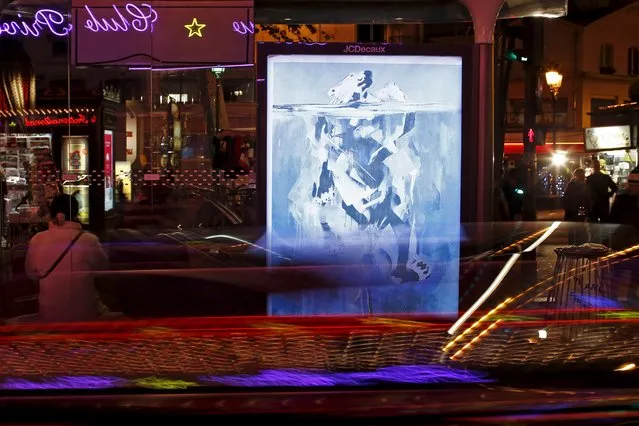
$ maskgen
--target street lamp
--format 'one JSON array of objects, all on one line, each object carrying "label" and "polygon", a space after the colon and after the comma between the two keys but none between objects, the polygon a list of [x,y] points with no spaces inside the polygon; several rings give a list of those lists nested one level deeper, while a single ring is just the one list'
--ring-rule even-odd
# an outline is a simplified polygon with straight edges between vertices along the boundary
[{"label": "street lamp", "polygon": [[563,75],[557,71],[550,69],[545,74],[546,81],[555,99],[558,95],[559,90],[562,84],[563,79]]},{"label": "street lamp", "polygon": [[[553,163],[557,168],[557,176],[551,190],[555,195],[557,192],[557,178],[559,174],[559,156],[556,150],[557,140],[557,131],[556,114],[558,95],[563,79],[563,75],[558,72],[555,67],[550,67],[545,74],[546,82],[552,95],[552,117],[553,137],[552,141],[553,147]],[[565,161],[565,154],[561,157],[564,163]]]},{"label": "street lamp", "polygon": [[545,74],[546,81],[552,95],[552,104],[553,126],[553,151],[556,147],[557,140],[556,117],[556,108],[558,97],[559,91],[562,84],[563,79],[563,75],[559,73],[556,69],[550,68]]}]

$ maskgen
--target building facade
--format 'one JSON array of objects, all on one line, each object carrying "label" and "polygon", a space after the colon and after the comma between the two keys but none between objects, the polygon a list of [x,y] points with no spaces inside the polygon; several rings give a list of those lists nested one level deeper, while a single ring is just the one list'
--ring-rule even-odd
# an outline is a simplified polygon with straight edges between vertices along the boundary
[{"label": "building facade", "polygon": [[[583,129],[590,126],[590,112],[600,107],[622,103],[628,99],[629,86],[639,73],[637,52],[639,48],[639,29],[636,25],[636,21],[639,16],[639,3],[634,3],[591,22],[577,23],[564,19],[546,21],[544,27],[545,51],[545,61],[548,65],[555,64],[564,77],[558,96],[557,109],[558,143],[581,142],[580,137]],[[520,130],[523,124],[523,65],[515,64],[510,82],[506,122],[509,129]],[[542,113],[538,120],[542,125],[550,126],[552,119],[552,104],[550,92],[545,88]],[[506,142],[519,142],[522,133],[510,131]]]}]

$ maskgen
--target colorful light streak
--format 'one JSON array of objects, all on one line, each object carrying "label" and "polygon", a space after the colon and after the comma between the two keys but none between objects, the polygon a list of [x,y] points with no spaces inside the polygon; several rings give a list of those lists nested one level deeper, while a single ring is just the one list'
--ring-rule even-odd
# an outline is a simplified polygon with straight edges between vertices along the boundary
[{"label": "colorful light streak", "polygon": [[[495,308],[480,318],[467,329],[446,345],[443,349],[444,353],[449,350],[464,337],[474,330],[478,328],[480,324],[487,321],[491,316],[504,309],[511,304],[534,291],[538,291],[540,287],[552,281],[554,276],[548,278],[539,282],[527,289],[512,298],[507,298]],[[635,245],[627,249],[612,253],[588,265],[574,268],[566,272],[565,276],[570,277],[577,273],[581,270],[585,270],[590,267],[612,259],[618,259],[610,263],[610,266],[626,261],[639,258],[639,254],[630,257],[619,259],[619,258],[639,249],[639,245]],[[521,308],[535,298],[538,293],[535,293],[535,295],[529,298],[514,308],[514,310]],[[551,287],[544,290],[546,293],[567,280],[555,282]],[[454,358],[458,358],[465,350],[466,346],[472,346],[467,344],[464,348],[453,355]],[[486,330],[493,328],[503,320],[499,319],[490,325]],[[473,339],[475,345],[484,336],[480,335]]]},{"label": "colorful light streak", "polygon": [[[475,302],[451,327],[448,331],[449,335],[454,335],[464,322],[474,314],[495,290],[496,290],[506,277],[520,256],[520,253],[514,253],[506,263],[500,272],[487,289]],[[558,228],[561,222],[554,222],[535,242],[525,249],[524,248],[523,253],[531,252],[537,248],[541,244]]]},{"label": "colorful light streak", "polygon": [[372,372],[335,373],[294,370],[266,370],[254,375],[216,376],[206,376],[200,377],[201,381],[213,384],[220,384],[237,387],[322,387],[345,386],[367,386],[387,383],[418,384],[454,383],[484,383],[492,381],[485,374],[460,369],[456,369],[441,365],[411,365],[388,367]]},{"label": "colorful light streak", "polygon": [[497,320],[488,327],[480,332],[479,334],[472,339],[454,354],[450,358],[451,360],[455,360],[459,358],[462,354],[473,346],[477,344],[481,339],[485,337],[497,327],[503,320]]},{"label": "colorful light streak", "polygon": [[117,387],[121,387],[127,384],[126,380],[118,377],[98,376],[63,376],[38,380],[30,380],[19,378],[11,378],[6,380],[0,384],[0,388],[6,390],[53,390],[76,389],[105,389]]},{"label": "colorful light streak", "polygon": [[227,239],[244,244],[248,245],[252,248],[274,255],[286,260],[292,260],[285,257],[273,251],[248,241],[231,235],[220,234],[218,235],[210,235],[205,237],[206,240],[223,239]]},{"label": "colorful light streak", "polygon": [[[197,66],[179,67],[165,68],[143,67],[129,67],[129,71],[150,71],[155,72],[178,71],[187,71],[207,69],[213,68],[210,64],[205,66]],[[229,65],[219,65],[220,67],[227,68],[238,68],[253,67],[255,64],[231,64]]]},{"label": "colorful light streak", "polygon": [[198,386],[198,383],[189,381],[170,379],[154,377],[148,377],[135,380],[134,383],[138,386],[151,389],[160,390],[180,390]]},{"label": "colorful light streak", "polygon": [[61,376],[39,379],[9,378],[0,384],[0,389],[32,391],[37,390],[92,390],[128,387],[133,386],[157,390],[180,390],[200,386],[267,387],[323,387],[346,386],[367,386],[392,383],[405,384],[487,383],[495,381],[483,373],[440,365],[409,365],[388,367],[370,372],[352,372],[336,373],[325,371],[283,370],[265,370],[255,374],[224,376],[205,376],[197,378],[199,382],[157,377],[148,377],[131,380],[109,376]]},{"label": "colorful light streak", "polygon": [[595,296],[579,294],[574,293],[570,295],[578,302],[583,306],[598,309],[619,309],[623,306],[618,302],[608,298],[599,296]]},{"label": "colorful light streak", "polygon": [[638,319],[639,317],[639,312],[635,311],[626,311],[622,312],[612,312],[600,313],[596,315],[603,317],[607,319]]},{"label": "colorful light streak", "polygon": [[500,319],[504,321],[524,322],[529,321],[538,321],[539,319],[540,318],[524,316],[512,315],[502,314],[504,315],[495,315],[495,319]]},{"label": "colorful light streak", "polygon": [[626,363],[622,365],[614,370],[615,371],[620,372],[631,371],[636,369],[636,365],[633,363]]}]

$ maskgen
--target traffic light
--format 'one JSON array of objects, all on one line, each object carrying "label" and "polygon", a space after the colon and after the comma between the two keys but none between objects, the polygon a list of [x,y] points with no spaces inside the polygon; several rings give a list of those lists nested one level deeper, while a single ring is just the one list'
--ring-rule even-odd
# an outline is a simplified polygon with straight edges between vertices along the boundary
[{"label": "traffic light", "polygon": [[528,56],[524,51],[520,49],[515,49],[517,50],[510,50],[505,53],[505,59],[509,61],[527,62],[529,61],[529,57]]},{"label": "traffic light", "polygon": [[538,127],[533,128],[529,128],[525,133],[524,140],[529,144],[537,146],[541,146],[545,145],[546,141],[546,133],[545,129]]}]

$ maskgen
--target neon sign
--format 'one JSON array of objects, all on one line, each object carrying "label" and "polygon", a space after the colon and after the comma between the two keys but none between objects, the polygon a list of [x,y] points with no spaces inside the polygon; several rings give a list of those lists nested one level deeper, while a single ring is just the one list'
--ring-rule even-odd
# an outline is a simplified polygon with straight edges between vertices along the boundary
[{"label": "neon sign", "polygon": [[254,34],[255,32],[255,27],[253,22],[249,21],[247,23],[243,22],[234,21],[232,24],[233,31],[240,34],[244,35],[249,34]]},{"label": "neon sign", "polygon": [[92,124],[96,123],[97,119],[95,115],[88,117],[84,114],[79,114],[76,116],[60,117],[50,116],[46,116],[42,118],[34,119],[24,118],[24,125],[27,127],[41,127],[50,126],[73,125],[85,125]]},{"label": "neon sign", "polygon": [[20,35],[34,37],[38,37],[46,30],[57,36],[67,36],[71,31],[72,27],[63,14],[55,10],[49,9],[40,9],[35,14],[32,22],[28,22],[24,20],[21,14],[17,14],[17,20],[0,23],[0,36],[5,35],[10,35],[15,36]]},{"label": "neon sign", "polygon": [[189,32],[188,37],[190,38],[194,36],[200,37],[201,39],[202,35],[202,31],[206,26],[206,24],[202,24],[198,23],[197,18],[194,18],[191,24],[184,25],[184,26]]},{"label": "neon sign", "polygon": [[[111,6],[116,15],[107,17],[97,16],[95,10],[87,5],[83,6],[87,15],[82,27],[94,33],[131,32],[152,32],[155,24],[158,20],[158,12],[150,5],[145,3],[138,5],[130,3],[120,6],[115,4]],[[21,14],[17,14],[17,19],[0,22],[0,37],[4,35],[14,36],[39,37],[47,31],[56,36],[68,36],[72,31],[72,26],[66,14],[52,9],[41,9],[36,11],[32,19],[25,19]],[[255,33],[255,24],[251,21],[233,21],[231,25],[234,32],[243,35],[251,35]],[[194,30],[194,34],[198,34],[198,30]]]},{"label": "neon sign", "polygon": [[139,6],[129,3],[124,6],[124,14],[119,6],[112,5],[117,17],[103,18],[98,19],[91,8],[87,5],[84,7],[89,17],[84,24],[84,28],[94,32],[126,32],[130,29],[140,32],[153,31],[153,24],[158,20],[158,13],[148,4],[142,4]]}]

